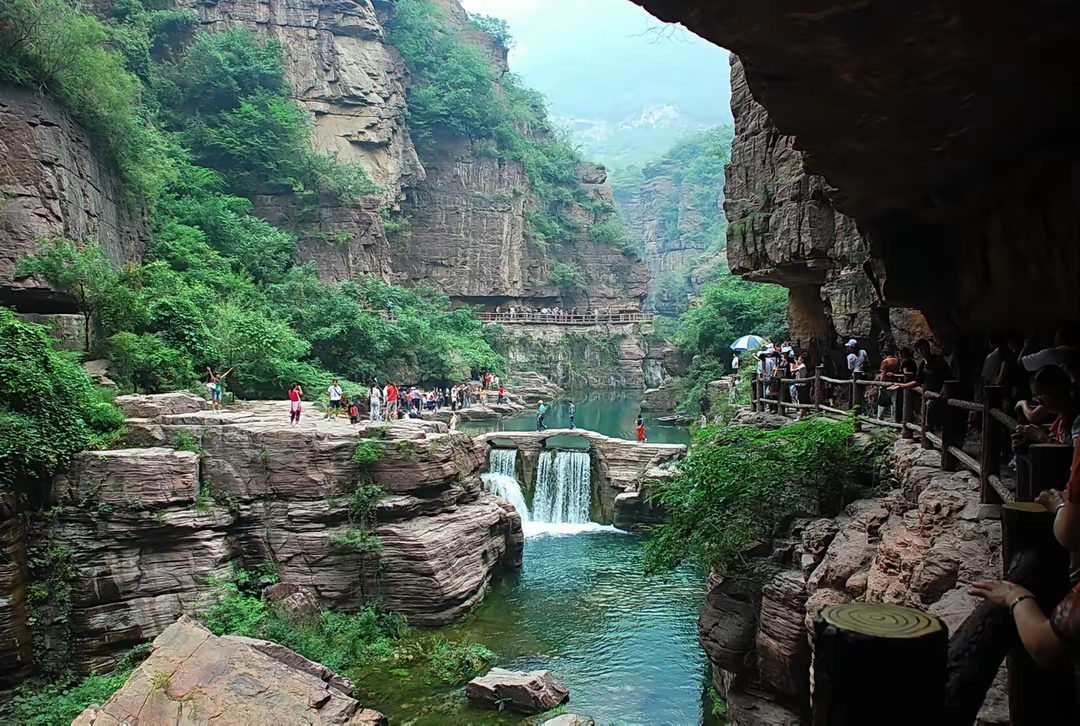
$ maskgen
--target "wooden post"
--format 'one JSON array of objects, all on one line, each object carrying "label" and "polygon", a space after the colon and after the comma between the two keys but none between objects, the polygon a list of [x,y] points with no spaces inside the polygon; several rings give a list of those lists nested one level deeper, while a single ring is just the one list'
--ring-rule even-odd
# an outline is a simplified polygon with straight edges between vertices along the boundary
[{"label": "wooden post", "polygon": [[778,400],[779,401],[778,408],[778,413],[781,415],[785,415],[786,409],[784,403],[791,403],[790,392],[790,384],[784,383],[781,379],[779,383]]},{"label": "wooden post", "polygon": [[1019,479],[1016,494],[1016,501],[1032,502],[1043,491],[1051,488],[1064,489],[1070,475],[1072,456],[1072,448],[1066,445],[1054,443],[1052,444],[1036,444],[1031,446],[1028,453],[1030,464],[1029,474],[1024,481],[1023,491]]},{"label": "wooden post", "polygon": [[927,436],[928,426],[928,406],[930,399],[925,396],[920,396],[921,424],[920,422],[921,449],[933,449],[933,445]]},{"label": "wooden post", "polygon": [[940,396],[935,405],[939,408],[939,419],[942,423],[941,434],[941,440],[940,465],[943,471],[952,472],[956,471],[958,466],[957,460],[949,451],[949,447],[957,445],[954,439],[953,412],[948,404],[949,398],[955,395],[955,391],[959,385],[959,381],[946,381],[943,385]]},{"label": "wooden post", "polygon": [[824,383],[823,378],[825,370],[824,365],[817,365],[813,387],[814,404],[820,412],[820,407],[824,404],[825,400],[824,393]]},{"label": "wooden post", "polygon": [[1001,499],[997,492],[990,484],[990,476],[1000,476],[1002,437],[1002,427],[992,415],[992,410],[1002,408],[1004,397],[1004,389],[998,386],[985,386],[983,397],[980,474],[981,503],[1000,504]]},{"label": "wooden post", "polygon": [[[939,724],[945,703],[946,665],[948,654],[948,629],[938,618],[918,610],[887,604],[853,602],[825,607],[814,619],[815,647],[813,674],[813,726],[862,726],[871,722],[876,726],[910,726],[914,724]],[[898,684],[903,684],[903,696],[897,692]]]},{"label": "wooden post", "polygon": [[[1006,503],[1002,508],[1002,543],[1003,565],[1011,580],[1018,563],[1033,553],[1037,568],[1028,587],[1037,597],[1043,612],[1049,614],[1070,590],[1068,552],[1057,543],[1053,533],[1054,513],[1033,502]],[[1075,681],[1072,668],[1042,669],[1032,660],[1018,638],[1014,637],[1008,660],[1010,721],[1013,726],[1040,726],[1044,724],[1058,724],[1075,723]]]},{"label": "wooden post", "polygon": [[758,407],[759,393],[759,379],[756,371],[751,379],[751,411],[756,413],[759,409]]},{"label": "wooden post", "polygon": [[902,430],[902,438],[909,440],[913,439],[914,434],[908,425],[913,423],[914,417],[914,411],[916,403],[916,394],[914,390],[909,388],[901,389],[902,397],[902,415],[902,422],[904,426]]},{"label": "wooden post", "polygon": [[863,414],[863,403],[865,391],[865,387],[858,385],[858,381],[862,378],[861,372],[852,372],[850,405],[855,417],[853,423],[855,431],[860,431],[862,426],[861,422],[859,421],[858,416]]}]

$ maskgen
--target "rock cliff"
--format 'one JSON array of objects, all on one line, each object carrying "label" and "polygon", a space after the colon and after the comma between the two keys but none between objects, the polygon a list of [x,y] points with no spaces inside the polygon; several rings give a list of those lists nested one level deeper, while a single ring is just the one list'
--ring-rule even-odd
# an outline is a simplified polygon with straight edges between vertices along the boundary
[{"label": "rock cliff", "polygon": [[930,332],[920,312],[886,307],[876,286],[870,247],[853,220],[836,210],[829,198],[833,191],[822,177],[809,173],[794,138],[780,133],[764,108],[752,96],[741,61],[732,54],[732,108],[735,121],[735,139],[727,172],[724,207],[729,221],[727,254],[730,270],[748,279],[784,285],[790,289],[789,312],[792,339],[808,349],[824,352],[841,347],[844,340],[854,337],[875,344],[880,334],[906,345]]},{"label": "rock cliff", "polygon": [[139,259],[149,231],[144,219],[125,194],[121,179],[105,154],[56,104],[24,89],[0,85],[0,304],[15,306],[20,312],[50,314],[71,314],[79,312],[70,296],[53,291],[39,280],[13,281],[14,263],[36,249],[35,240],[43,236],[65,236],[76,241],[96,239],[110,259],[118,265]]},{"label": "rock cliff", "polygon": [[[50,657],[62,657],[80,672],[109,667],[124,649],[156,637],[181,614],[194,610],[211,577],[234,563],[271,567],[283,581],[308,587],[325,607],[350,611],[375,598],[417,626],[444,625],[480,603],[491,577],[520,563],[523,540],[518,516],[510,505],[484,492],[478,475],[483,453],[468,437],[434,421],[353,427],[343,421],[312,420],[296,428],[288,423],[287,404],[251,403],[246,410],[217,413],[202,410],[202,399],[175,394],[169,397],[122,396],[117,402],[129,412],[128,449],[85,453],[53,486],[54,514],[32,538],[34,547],[62,547],[66,601],[50,604],[37,624]],[[372,480],[385,492],[374,511],[378,551],[358,551],[345,541],[351,528],[349,496],[363,478]],[[379,450],[379,460],[365,468],[353,462],[353,453],[364,437]],[[183,439],[200,453],[170,449],[169,443]]]},{"label": "rock cliff", "polygon": [[[1071,109],[1080,93],[1076,43],[1080,35],[1080,9],[1072,5],[974,7],[958,0],[933,0],[911,14],[883,2],[843,4],[817,0],[790,7],[744,1],[713,4],[704,0],[634,0],[665,21],[684,23],[690,30],[738,55],[744,63],[749,90],[768,112],[780,134],[793,138],[808,170],[828,180],[833,207],[856,221],[881,268],[874,273],[888,306],[922,309],[939,337],[967,348],[974,363],[985,346],[974,344],[989,331],[1020,327],[1047,335],[1060,321],[1077,321],[1077,276],[1080,266],[1076,187],[1078,121]],[[1009,63],[995,62],[1003,43],[1009,46]],[[1017,107],[1031,111],[1015,118]]]},{"label": "rock cliff", "polygon": [[[855,600],[901,604],[925,610],[941,618],[953,632],[973,610],[977,600],[966,593],[971,582],[1000,576],[1001,528],[995,513],[979,504],[979,480],[968,472],[942,472],[938,454],[901,440],[890,450],[885,467],[898,486],[883,497],[854,501],[836,518],[797,519],[771,542],[768,564],[775,573],[761,587],[713,575],[699,623],[699,637],[713,664],[714,684],[728,705],[728,718],[737,726],[808,724],[812,647],[807,635],[814,616],[825,605]],[[980,712],[980,724],[1009,723],[1001,673]]]}]

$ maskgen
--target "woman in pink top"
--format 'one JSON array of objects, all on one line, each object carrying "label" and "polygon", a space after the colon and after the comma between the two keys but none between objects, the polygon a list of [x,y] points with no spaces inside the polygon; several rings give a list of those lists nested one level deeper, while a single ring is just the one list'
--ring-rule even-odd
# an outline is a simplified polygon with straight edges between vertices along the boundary
[{"label": "woman in pink top", "polygon": [[298,383],[294,383],[288,393],[290,401],[290,425],[299,423],[301,414],[301,401],[303,393],[302,389]]}]

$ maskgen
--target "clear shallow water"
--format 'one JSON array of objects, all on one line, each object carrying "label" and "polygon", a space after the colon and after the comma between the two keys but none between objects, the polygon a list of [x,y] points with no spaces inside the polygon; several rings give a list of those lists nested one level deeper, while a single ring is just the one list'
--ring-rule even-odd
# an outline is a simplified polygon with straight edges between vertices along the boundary
[{"label": "clear shallow water", "polygon": [[[550,669],[571,689],[568,711],[593,717],[598,724],[696,725],[705,722],[706,660],[696,638],[697,613],[703,598],[704,576],[688,567],[658,578],[642,575],[642,537],[594,525],[535,525],[549,530],[526,539],[523,568],[494,583],[483,605],[466,619],[444,631],[450,640],[466,639],[484,643],[498,655],[497,665],[517,670]],[[521,716],[472,709],[458,689],[442,689],[421,683],[419,678],[376,674],[364,680],[357,692],[371,694],[364,703],[385,712],[393,724],[438,725],[531,723]],[[576,533],[563,535],[549,533],[560,528]]]},{"label": "clear shallow water", "polygon": [[[636,438],[635,423],[643,396],[642,391],[628,390],[567,392],[556,403],[547,402],[550,407],[546,417],[546,426],[550,429],[569,427],[568,403],[572,399],[577,406],[575,421],[577,427],[591,430],[609,436],[631,440]],[[460,427],[464,431],[475,434],[497,431],[535,431],[536,413],[534,407],[523,414],[492,422],[463,422]],[[682,426],[666,426],[658,423],[659,414],[643,412],[647,440],[652,443],[669,443],[690,444],[690,435],[688,429]]]}]

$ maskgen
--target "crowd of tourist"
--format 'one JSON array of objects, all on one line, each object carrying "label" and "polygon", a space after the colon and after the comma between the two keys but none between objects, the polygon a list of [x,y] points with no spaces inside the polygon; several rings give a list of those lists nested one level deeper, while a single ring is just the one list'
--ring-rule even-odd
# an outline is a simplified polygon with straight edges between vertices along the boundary
[{"label": "crowd of tourist", "polygon": [[498,305],[493,312],[494,319],[511,322],[516,321],[551,322],[557,323],[566,322],[605,322],[619,317],[625,313],[618,311],[613,311],[607,308],[596,308],[579,310],[576,306],[566,309],[559,306],[546,307],[511,306],[504,308]]},{"label": "crowd of tourist", "polygon": [[[366,397],[346,395],[337,379],[333,379],[326,390],[327,402],[324,419],[347,417],[352,424],[359,423],[365,410],[370,421],[391,421],[409,418],[420,419],[424,411],[440,411],[446,408],[453,412],[478,405],[485,406],[491,403],[503,404],[506,400],[506,389],[497,373],[488,372],[476,379],[465,381],[453,386],[424,387],[419,385],[398,385],[394,380],[381,385],[376,379],[369,388]],[[290,404],[290,424],[300,423],[302,408],[303,388],[295,382],[287,393]],[[456,427],[457,419],[456,414],[451,417],[451,429]]]}]

